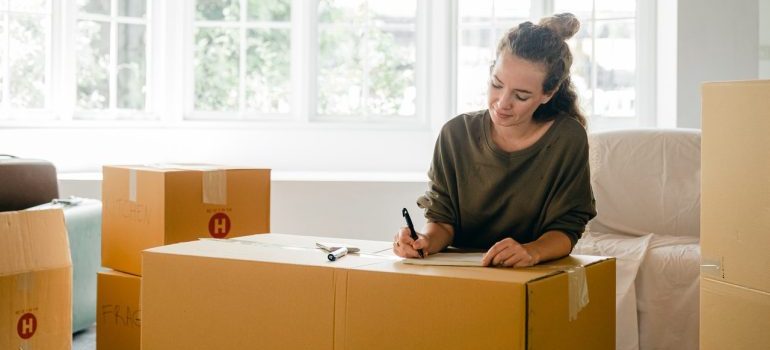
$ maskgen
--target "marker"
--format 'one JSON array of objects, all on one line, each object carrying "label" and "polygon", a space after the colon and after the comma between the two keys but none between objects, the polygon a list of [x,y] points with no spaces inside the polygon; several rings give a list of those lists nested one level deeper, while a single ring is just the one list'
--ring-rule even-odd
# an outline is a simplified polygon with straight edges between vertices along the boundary
[{"label": "marker", "polygon": [[[412,221],[408,212],[406,208],[403,208],[402,213],[405,219],[410,230],[410,236],[413,240],[417,240],[419,238],[417,235],[413,225]],[[421,258],[424,258],[424,253],[422,249],[418,249],[418,252]]]},{"label": "marker", "polygon": [[342,247],[335,250],[328,254],[328,256],[327,256],[330,261],[334,261],[342,257],[348,253],[348,251],[347,247]]}]

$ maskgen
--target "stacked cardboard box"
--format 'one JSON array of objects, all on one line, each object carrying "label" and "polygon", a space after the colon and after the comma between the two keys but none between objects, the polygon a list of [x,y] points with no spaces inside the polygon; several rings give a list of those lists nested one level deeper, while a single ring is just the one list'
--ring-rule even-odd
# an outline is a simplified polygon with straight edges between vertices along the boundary
[{"label": "stacked cardboard box", "polygon": [[[520,269],[407,265],[387,252],[392,247],[390,242],[355,241],[317,237],[270,234],[223,240],[205,240],[158,247],[144,252],[142,349],[148,350],[176,348],[291,349],[474,349],[498,348],[513,349],[613,349],[615,345],[615,262],[612,258],[573,256],[531,268]],[[333,262],[328,261],[326,253],[315,248],[315,242],[331,241],[341,245],[360,247],[363,254],[349,254]]]},{"label": "stacked cardboard box", "polygon": [[141,251],[152,247],[204,238],[227,238],[268,232],[270,212],[270,169],[231,168],[205,165],[189,165],[171,164],[152,166],[104,166],[103,171],[102,196],[103,203],[102,252],[102,265],[112,270],[99,273],[97,287],[97,349],[139,349],[141,324],[140,287],[142,280]]},{"label": "stacked cardboard box", "polygon": [[770,157],[770,80],[760,81],[705,83],[702,91],[703,103],[701,229],[702,271],[701,276],[700,343],[701,349],[770,349],[770,253]]},{"label": "stacked cardboard box", "polygon": [[0,349],[71,349],[72,313],[72,268],[67,233],[63,214],[60,209],[48,210],[8,212],[0,213]]}]

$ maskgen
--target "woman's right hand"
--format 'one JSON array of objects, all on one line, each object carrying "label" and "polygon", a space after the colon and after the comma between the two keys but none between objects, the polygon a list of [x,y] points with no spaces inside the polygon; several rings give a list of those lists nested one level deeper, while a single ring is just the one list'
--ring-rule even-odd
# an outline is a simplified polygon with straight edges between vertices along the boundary
[{"label": "woman's right hand", "polygon": [[410,231],[408,227],[403,227],[395,234],[393,245],[393,252],[400,257],[409,258],[420,258],[420,254],[418,253],[418,249],[422,249],[425,257],[429,254],[428,250],[429,244],[429,236],[417,232],[418,238],[417,240],[413,240],[410,235]]}]

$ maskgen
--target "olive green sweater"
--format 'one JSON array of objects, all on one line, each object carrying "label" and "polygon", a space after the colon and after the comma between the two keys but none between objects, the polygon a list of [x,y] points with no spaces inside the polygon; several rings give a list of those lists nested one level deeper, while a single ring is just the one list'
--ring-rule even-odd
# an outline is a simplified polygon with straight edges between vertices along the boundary
[{"label": "olive green sweater", "polygon": [[520,243],[532,242],[548,231],[555,230],[563,232],[570,238],[573,247],[583,232],[588,221],[596,215],[595,204],[590,183],[587,135],[585,128],[572,118],[564,117],[557,118],[544,135],[530,147],[514,152],[502,151],[491,139],[491,120],[487,110],[457,116],[445,124],[437,140],[429,174],[430,183],[428,191],[416,201],[424,209],[427,221],[451,224],[455,232],[452,247],[487,249],[500,240],[510,237]]}]

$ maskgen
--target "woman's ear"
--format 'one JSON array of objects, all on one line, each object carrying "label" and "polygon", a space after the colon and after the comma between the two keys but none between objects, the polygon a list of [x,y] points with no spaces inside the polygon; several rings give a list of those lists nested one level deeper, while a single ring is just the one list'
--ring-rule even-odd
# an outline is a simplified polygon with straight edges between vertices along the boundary
[{"label": "woman's ear", "polygon": [[553,96],[555,92],[556,91],[544,95],[542,101],[541,99],[541,104],[545,104],[548,103]]}]

